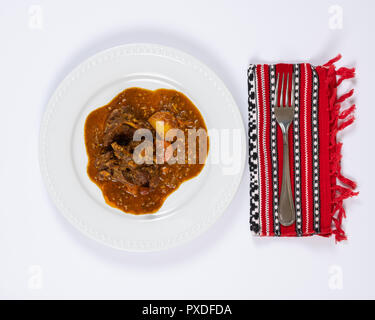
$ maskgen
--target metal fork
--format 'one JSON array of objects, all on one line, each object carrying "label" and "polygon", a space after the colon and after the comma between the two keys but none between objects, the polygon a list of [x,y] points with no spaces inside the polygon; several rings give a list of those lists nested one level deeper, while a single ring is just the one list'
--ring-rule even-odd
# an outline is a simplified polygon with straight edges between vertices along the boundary
[{"label": "metal fork", "polygon": [[285,104],[283,104],[284,80],[284,72],[282,78],[280,98],[280,103],[278,103],[279,74],[277,77],[275,97],[273,103],[276,119],[281,129],[283,136],[283,168],[281,192],[279,202],[279,217],[280,223],[284,226],[289,226],[293,224],[296,218],[294,204],[291,187],[289,159],[289,147],[288,130],[294,116],[294,74],[292,78],[291,93],[291,106],[289,106],[289,74],[287,75],[286,84]]}]

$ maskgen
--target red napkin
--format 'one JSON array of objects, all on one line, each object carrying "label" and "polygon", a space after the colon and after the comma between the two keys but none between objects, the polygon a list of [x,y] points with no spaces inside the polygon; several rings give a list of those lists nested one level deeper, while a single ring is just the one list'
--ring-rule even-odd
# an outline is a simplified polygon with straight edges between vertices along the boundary
[{"label": "red napkin", "polygon": [[[343,200],[357,194],[355,182],[343,176],[341,172],[341,153],[342,143],[337,140],[337,133],[354,122],[355,104],[344,109],[343,102],[353,95],[353,89],[338,98],[337,89],[343,80],[353,78],[356,70],[343,67],[336,69],[334,63],[341,59],[340,55],[321,66],[316,66],[306,63],[298,64],[252,65],[248,68],[249,116],[249,155],[250,177],[250,229],[256,234],[262,236],[309,236],[313,235],[328,236],[334,234],[337,242],[347,238],[342,228],[342,220],[345,215]],[[275,91],[277,74],[289,74],[291,88],[292,72],[295,77],[296,102],[295,107],[295,119],[289,129],[290,166],[292,190],[296,213],[296,222],[286,228],[279,223],[278,201],[281,190],[283,155],[282,132],[274,116],[274,112],[270,102]]]}]

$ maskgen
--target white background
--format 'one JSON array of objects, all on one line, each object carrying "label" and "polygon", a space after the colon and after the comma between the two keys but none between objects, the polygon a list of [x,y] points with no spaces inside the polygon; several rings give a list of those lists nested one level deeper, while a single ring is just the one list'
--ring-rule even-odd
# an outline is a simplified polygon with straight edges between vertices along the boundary
[{"label": "white background", "polygon": [[[374,92],[374,40],[375,22],[373,18],[375,1],[364,1],[192,1],[91,1],[10,1],[0,0],[0,95],[2,147],[0,153],[0,298],[123,298],[127,299],[202,298],[374,298],[374,194],[375,179],[372,122],[375,117]],[[348,219],[345,225],[350,241],[335,245],[334,240],[318,237],[299,239],[254,239],[249,232],[249,175],[247,167],[239,190],[233,202],[219,221],[206,233],[189,244],[163,252],[147,254],[127,253],[108,248],[82,236],[58,212],[49,198],[40,176],[38,160],[38,138],[40,122],[48,100],[62,78],[84,59],[101,50],[117,45],[132,42],[154,42],[175,47],[193,55],[204,62],[222,78],[235,98],[245,122],[247,118],[247,95],[246,70],[249,62],[292,62],[305,61],[320,65],[341,52],[344,58],[337,65],[356,66],[357,79],[345,85],[356,87],[357,121],[340,136],[345,140],[343,168],[347,176],[356,178],[361,193],[358,198],[346,202]],[[330,11],[331,5],[340,5],[343,11],[343,27],[331,20],[335,13]],[[38,18],[33,5],[42,10],[42,19]]]}]

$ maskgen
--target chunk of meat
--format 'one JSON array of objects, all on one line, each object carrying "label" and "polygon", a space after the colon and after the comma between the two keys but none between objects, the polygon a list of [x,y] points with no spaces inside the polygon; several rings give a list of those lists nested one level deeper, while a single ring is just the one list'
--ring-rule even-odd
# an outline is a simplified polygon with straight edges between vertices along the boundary
[{"label": "chunk of meat", "polygon": [[124,186],[126,191],[127,192],[133,195],[133,196],[137,196],[140,192],[140,186],[136,185],[131,183],[126,180],[123,183]]},{"label": "chunk of meat", "polygon": [[[161,111],[154,113],[148,120],[148,121],[156,131],[159,136],[165,136],[167,132],[171,129],[178,128],[176,119],[173,114],[167,111]],[[158,127],[157,123],[162,121],[163,125]]]},{"label": "chunk of meat", "polygon": [[102,170],[108,168],[108,163],[112,158],[112,153],[110,152],[105,152],[107,153],[100,154],[95,160],[95,166],[98,170]]},{"label": "chunk of meat", "polygon": [[117,125],[119,126],[106,127],[106,129],[103,136],[103,143],[106,148],[108,146],[115,141],[117,142],[125,145],[132,141],[134,133],[134,128],[127,126],[129,125],[123,124]]},{"label": "chunk of meat", "polygon": [[111,173],[106,170],[103,170],[99,172],[98,175],[99,180],[103,181],[104,180],[111,180],[112,175],[111,174]]},{"label": "chunk of meat", "polygon": [[150,180],[149,185],[151,189],[156,189],[158,186],[160,182],[159,176],[155,176],[157,175],[153,176],[152,176]]},{"label": "chunk of meat", "polygon": [[137,167],[137,164],[134,162],[132,153],[129,152],[126,147],[120,145],[116,142],[113,142],[111,145],[112,149],[113,147],[115,157],[120,160],[121,160],[121,165],[129,168],[134,169]]},{"label": "chunk of meat", "polygon": [[148,172],[139,168],[139,169],[127,171],[126,170],[125,175],[126,179],[130,181],[136,185],[143,186],[147,186],[149,183],[150,176]]},{"label": "chunk of meat", "polygon": [[133,119],[130,121],[125,120],[123,123],[135,129],[139,129],[144,128],[142,129],[146,128],[151,129],[151,128],[148,122],[136,119]]},{"label": "chunk of meat", "polygon": [[123,107],[115,109],[110,113],[105,122],[105,126],[103,138],[103,143],[105,147],[109,146],[113,142],[115,141],[122,145],[125,145],[132,141],[133,135],[136,128],[133,124],[132,115],[128,111],[129,106],[123,106]]},{"label": "chunk of meat", "polygon": [[149,190],[148,191],[149,188],[138,185],[127,180],[124,175],[120,167],[115,167],[113,170],[112,179],[113,181],[122,183],[126,192],[133,195],[134,196],[138,196],[136,195],[141,194],[143,195],[148,194]]}]

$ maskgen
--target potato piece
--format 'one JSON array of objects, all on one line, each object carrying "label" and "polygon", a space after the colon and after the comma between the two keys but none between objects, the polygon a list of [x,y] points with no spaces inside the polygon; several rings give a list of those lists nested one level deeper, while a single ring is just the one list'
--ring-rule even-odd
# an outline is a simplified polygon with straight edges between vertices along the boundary
[{"label": "potato piece", "polygon": [[[164,111],[160,111],[155,113],[148,119],[148,121],[156,131],[159,136],[165,136],[167,132],[171,129],[177,128],[177,123],[176,119],[170,112]],[[157,122],[164,122],[164,126],[157,126]]]}]

